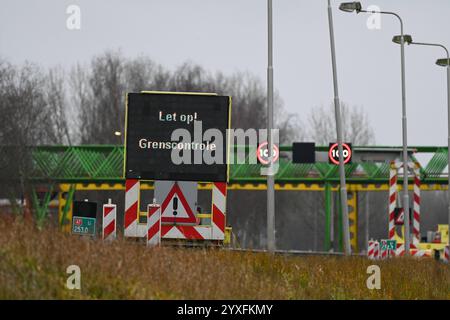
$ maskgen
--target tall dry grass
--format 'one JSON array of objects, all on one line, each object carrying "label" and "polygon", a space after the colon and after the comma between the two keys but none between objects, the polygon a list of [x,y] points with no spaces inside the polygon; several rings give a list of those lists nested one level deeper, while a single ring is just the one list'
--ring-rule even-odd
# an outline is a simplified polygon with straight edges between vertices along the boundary
[{"label": "tall dry grass", "polygon": [[[39,231],[30,223],[16,220],[0,218],[0,298],[5,299],[215,299],[450,299],[450,266],[431,260],[398,259],[376,262],[381,268],[381,290],[370,290],[366,288],[367,266],[375,263],[360,257],[290,257],[253,253],[233,252],[217,249],[158,248],[148,249],[142,244],[119,241],[109,244],[68,235],[51,228]],[[66,268],[73,264],[81,267],[81,290],[67,290],[66,285]]]}]

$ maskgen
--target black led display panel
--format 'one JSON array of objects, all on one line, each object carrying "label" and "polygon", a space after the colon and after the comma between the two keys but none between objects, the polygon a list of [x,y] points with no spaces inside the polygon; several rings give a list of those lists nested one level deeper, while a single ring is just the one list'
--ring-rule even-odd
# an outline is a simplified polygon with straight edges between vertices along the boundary
[{"label": "black led display panel", "polygon": [[294,142],[292,146],[292,162],[294,163],[307,164],[311,164],[315,163],[315,143],[301,142]]},{"label": "black led display panel", "polygon": [[[195,94],[139,93],[129,93],[127,98],[125,174],[126,179],[222,182],[228,181],[227,154],[227,144],[226,131],[229,127],[231,98],[226,96]],[[186,129],[190,136],[190,140],[183,138],[172,139],[172,133],[177,129]],[[175,164],[171,154],[174,149],[179,156],[188,156],[190,163]],[[208,138],[203,136],[210,129],[215,129],[215,133],[220,132],[221,138],[216,141],[216,135]],[[205,162],[203,155],[206,151],[218,163]],[[198,121],[196,133],[194,130],[194,121]],[[200,131],[198,126],[201,121]]]},{"label": "black led display panel", "polygon": [[74,201],[73,204],[73,216],[82,217],[92,218],[96,218],[97,212],[97,202],[81,201]]}]

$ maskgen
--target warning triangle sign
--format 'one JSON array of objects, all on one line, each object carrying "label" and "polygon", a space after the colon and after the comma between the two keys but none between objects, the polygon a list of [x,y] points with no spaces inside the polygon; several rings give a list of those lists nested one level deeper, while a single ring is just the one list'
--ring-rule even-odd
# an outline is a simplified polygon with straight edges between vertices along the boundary
[{"label": "warning triangle sign", "polygon": [[192,209],[189,205],[178,184],[175,183],[167,195],[161,206],[161,223],[191,223],[195,224],[197,221]]},{"label": "warning triangle sign", "polygon": [[395,225],[403,225],[404,223],[404,209],[402,208],[398,208],[400,209],[396,209],[395,216]]}]

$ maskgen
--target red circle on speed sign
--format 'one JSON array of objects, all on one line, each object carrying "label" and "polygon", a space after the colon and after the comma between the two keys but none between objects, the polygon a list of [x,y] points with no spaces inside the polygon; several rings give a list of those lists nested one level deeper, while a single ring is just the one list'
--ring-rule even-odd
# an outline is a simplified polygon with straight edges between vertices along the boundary
[{"label": "red circle on speed sign", "polygon": [[[334,143],[329,149],[329,160],[333,163],[337,165],[339,165],[338,143]],[[344,160],[344,164],[346,164],[350,161],[352,156],[352,152],[351,148],[348,144],[344,143],[341,145],[343,146]],[[347,155],[346,153],[347,150]]]},{"label": "red circle on speed sign", "polygon": [[[261,163],[265,165],[269,164],[268,146],[268,142],[264,142],[259,145],[257,149],[257,157],[260,162]],[[273,151],[272,158],[273,156],[272,162],[275,163],[279,158],[279,149],[277,145],[273,144]]]}]

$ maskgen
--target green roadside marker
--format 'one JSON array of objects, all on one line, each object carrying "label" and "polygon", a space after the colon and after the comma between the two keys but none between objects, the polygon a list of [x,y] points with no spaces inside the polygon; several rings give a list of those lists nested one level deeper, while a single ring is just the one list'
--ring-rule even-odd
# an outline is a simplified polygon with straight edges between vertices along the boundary
[{"label": "green roadside marker", "polygon": [[96,219],[94,218],[84,217],[74,216],[72,220],[72,234],[85,235],[93,236],[95,235],[95,231]]}]

